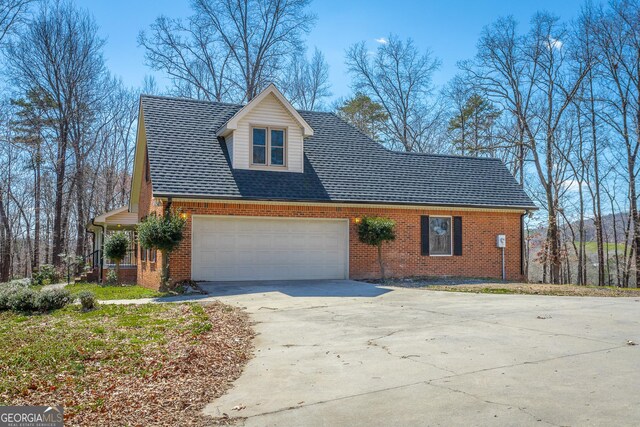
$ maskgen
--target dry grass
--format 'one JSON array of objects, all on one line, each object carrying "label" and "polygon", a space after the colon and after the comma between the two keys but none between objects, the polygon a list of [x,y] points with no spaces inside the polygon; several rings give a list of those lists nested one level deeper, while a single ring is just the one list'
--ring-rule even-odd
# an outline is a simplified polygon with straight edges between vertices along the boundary
[{"label": "dry grass", "polygon": [[78,307],[71,307],[45,315],[26,316],[5,312],[0,314],[0,357],[3,367],[0,373],[0,404],[25,405],[45,405],[60,404],[65,407],[65,425],[145,426],[210,425],[215,421],[200,414],[203,407],[224,392],[239,375],[250,357],[253,334],[247,316],[239,310],[219,303],[204,306],[193,304],[159,304],[116,306],[104,305],[92,312],[82,314]]},{"label": "dry grass", "polygon": [[482,284],[440,285],[430,285],[422,288],[437,291],[463,292],[476,293],[499,294],[520,294],[541,295],[564,296],[581,296],[604,297],[640,297],[640,289],[634,288],[599,287],[587,286],[542,284],[506,283],[486,283]]}]

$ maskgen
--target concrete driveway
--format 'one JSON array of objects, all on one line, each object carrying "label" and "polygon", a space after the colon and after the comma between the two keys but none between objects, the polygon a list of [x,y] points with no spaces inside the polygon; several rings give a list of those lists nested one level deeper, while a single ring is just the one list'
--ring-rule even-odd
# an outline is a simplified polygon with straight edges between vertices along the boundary
[{"label": "concrete driveway", "polygon": [[640,298],[592,298],[470,294],[435,292],[413,289],[391,289],[353,281],[283,283],[206,284],[212,297],[247,309],[256,323],[255,357],[228,393],[210,404],[204,411],[214,416],[244,417],[238,424],[249,426],[295,426],[484,425],[638,425],[640,421],[640,346],[628,345],[628,339],[640,344]]}]

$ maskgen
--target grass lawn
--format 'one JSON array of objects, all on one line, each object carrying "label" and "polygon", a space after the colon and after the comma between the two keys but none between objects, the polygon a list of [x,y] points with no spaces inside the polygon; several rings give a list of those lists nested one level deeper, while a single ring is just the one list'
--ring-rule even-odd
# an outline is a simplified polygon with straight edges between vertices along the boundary
[{"label": "grass lawn", "polygon": [[73,294],[83,291],[89,291],[93,292],[98,300],[138,299],[141,298],[154,298],[164,296],[168,294],[145,288],[138,285],[116,285],[112,286],[106,285],[101,285],[89,283],[77,283],[65,286],[65,288]]},{"label": "grass lawn", "polygon": [[[611,252],[615,251],[617,245],[618,251],[622,252],[624,248],[624,243],[609,243],[605,242],[604,245],[605,251],[609,251]],[[589,253],[597,253],[597,243],[595,242],[585,242],[585,250]],[[576,245],[579,245],[579,242],[576,242]]]},{"label": "grass lawn", "polygon": [[240,374],[251,353],[252,332],[247,317],[240,310],[218,303],[208,305],[184,304],[104,305],[86,314],[75,306],[40,315],[24,315],[8,312],[0,312],[0,357],[3,367],[0,371],[0,405],[43,405],[62,404],[65,409],[65,425],[204,425],[212,422],[200,413],[205,404],[223,393]]}]

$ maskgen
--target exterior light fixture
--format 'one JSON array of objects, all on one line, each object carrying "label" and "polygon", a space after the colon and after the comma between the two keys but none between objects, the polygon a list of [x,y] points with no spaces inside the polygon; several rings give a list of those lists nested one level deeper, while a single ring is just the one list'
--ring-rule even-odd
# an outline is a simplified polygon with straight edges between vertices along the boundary
[{"label": "exterior light fixture", "polygon": [[358,224],[363,220],[359,217],[357,217],[353,219],[353,222],[356,224]]},{"label": "exterior light fixture", "polygon": [[187,214],[185,213],[181,213],[180,216],[181,218],[186,220],[187,218]]}]

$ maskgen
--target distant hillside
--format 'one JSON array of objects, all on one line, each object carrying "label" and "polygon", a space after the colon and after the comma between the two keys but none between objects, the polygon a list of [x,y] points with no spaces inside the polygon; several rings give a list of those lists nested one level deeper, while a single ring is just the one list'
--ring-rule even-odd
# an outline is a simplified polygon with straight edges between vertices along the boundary
[{"label": "distant hillside", "polygon": [[[611,243],[615,241],[618,243],[624,243],[624,230],[629,219],[629,213],[621,213],[619,214],[607,214],[602,217],[604,240]],[[585,218],[584,226],[585,228],[585,241],[590,241],[595,242],[596,238],[596,228],[593,218]],[[544,240],[546,233],[546,227],[540,227],[534,230],[531,230],[533,241],[539,241]],[[576,235],[576,240],[578,240],[579,226],[579,221],[575,221],[571,224]],[[614,222],[617,233],[616,239],[614,239]],[[569,236],[571,232],[568,226],[565,232]],[[633,232],[633,224],[631,224],[631,232]]]}]

